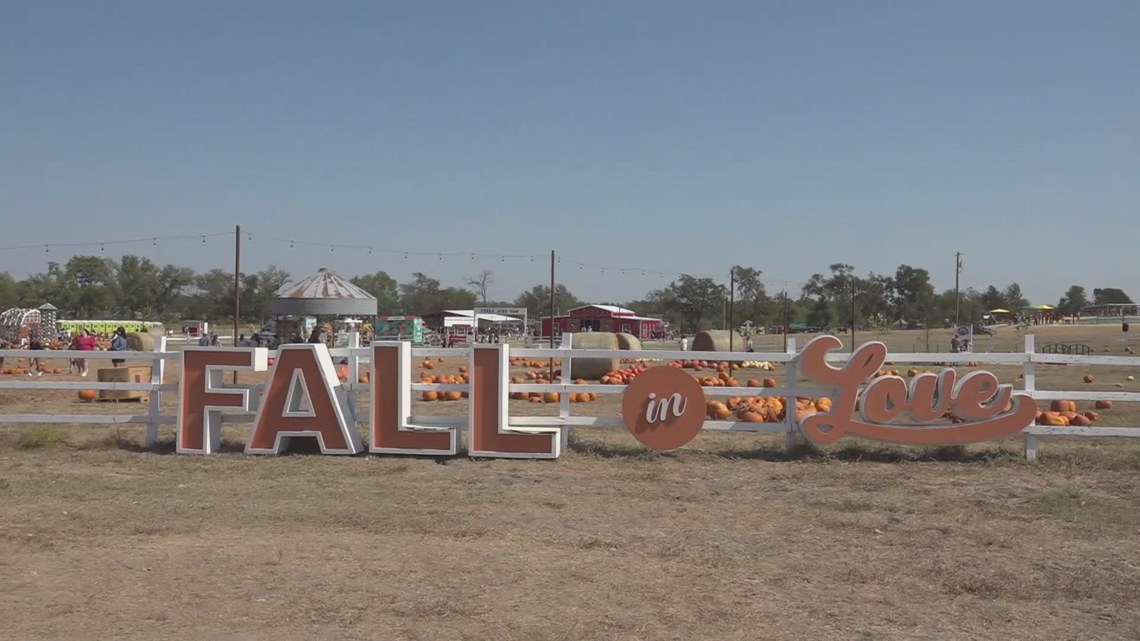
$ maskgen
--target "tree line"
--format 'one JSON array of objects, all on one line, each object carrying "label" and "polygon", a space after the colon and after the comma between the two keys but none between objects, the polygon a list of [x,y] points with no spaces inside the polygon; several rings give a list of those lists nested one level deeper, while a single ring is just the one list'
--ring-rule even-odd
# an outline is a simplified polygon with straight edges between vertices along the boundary
[{"label": "tree line", "polygon": [[[602,302],[624,306],[642,315],[660,317],[682,331],[750,325],[769,327],[788,322],[826,328],[857,326],[863,328],[911,325],[939,326],[953,321],[978,322],[988,310],[1005,309],[1015,312],[1030,304],[1016,282],[1005,285],[992,284],[983,289],[935,290],[927,270],[902,264],[891,274],[858,275],[851,265],[836,263],[825,273],[815,273],[799,288],[769,291],[758,268],[735,265],[731,285],[705,277],[684,275],[634,301],[583,301],[561,284],[554,286],[555,313],[563,313],[586,302]],[[117,260],[90,255],[73,257],[65,263],[49,263],[47,271],[19,280],[0,272],[0,308],[36,307],[48,302],[59,308],[62,318],[151,320],[171,323],[190,318],[215,322],[232,319],[234,306],[234,273],[219,268],[202,273],[176,265],[158,265],[147,258],[128,254]],[[462,287],[443,287],[439,280],[419,272],[402,284],[384,271],[354,276],[349,281],[377,298],[381,315],[422,314],[448,309],[469,309],[476,305],[524,307],[533,320],[550,313],[550,286],[541,283],[509,300],[491,300],[487,294],[494,282],[493,271],[484,270],[466,279]],[[272,318],[271,303],[277,292],[291,280],[291,275],[273,264],[258,272],[238,274],[242,322],[262,324]],[[1054,305],[1060,314],[1075,314],[1090,304],[1133,303],[1120,288],[1093,288],[1091,297],[1083,286],[1071,285]]]}]

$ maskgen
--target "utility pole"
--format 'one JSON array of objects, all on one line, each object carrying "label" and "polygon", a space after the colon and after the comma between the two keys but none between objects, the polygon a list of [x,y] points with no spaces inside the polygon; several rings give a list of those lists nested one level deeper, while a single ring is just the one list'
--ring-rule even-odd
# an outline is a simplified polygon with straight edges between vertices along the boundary
[{"label": "utility pole", "polygon": [[728,316],[726,324],[729,330],[729,351],[733,352],[734,332],[733,323],[734,301],[735,279],[735,265],[730,270],[729,304],[728,309]]},{"label": "utility pole", "polygon": [[851,333],[851,344],[852,353],[854,353],[856,348],[856,292],[857,280],[853,275],[851,281],[851,325],[850,329]]},{"label": "utility pole", "polygon": [[[550,255],[550,298],[549,302],[550,312],[550,325],[549,348],[553,349],[555,345],[554,336],[555,302],[556,299],[555,294],[556,282],[555,278],[556,260],[556,254],[553,248]],[[548,380],[554,383],[554,360],[552,356],[548,363]]]},{"label": "utility pole", "polygon": [[956,301],[955,314],[955,328],[960,324],[960,275],[963,265],[961,257],[961,252],[956,252],[955,290]]},{"label": "utility pole", "polygon": [[[241,235],[241,230],[240,225],[235,225],[235,250],[234,281],[233,285],[234,303],[233,336],[232,335],[233,346],[238,347],[238,340],[241,308],[240,301]],[[237,370],[233,371],[233,384],[237,385]]]}]

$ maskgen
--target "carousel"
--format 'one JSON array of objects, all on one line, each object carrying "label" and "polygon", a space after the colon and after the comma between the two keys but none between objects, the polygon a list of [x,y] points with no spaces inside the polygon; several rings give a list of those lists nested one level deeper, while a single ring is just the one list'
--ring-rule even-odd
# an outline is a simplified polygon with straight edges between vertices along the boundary
[{"label": "carousel", "polygon": [[347,345],[348,335],[356,330],[362,334],[362,340],[367,344],[370,340],[378,310],[377,299],[328,268],[321,268],[316,274],[301,281],[284,286],[273,300],[271,308],[275,318],[275,330],[277,343],[324,342],[331,347]]}]

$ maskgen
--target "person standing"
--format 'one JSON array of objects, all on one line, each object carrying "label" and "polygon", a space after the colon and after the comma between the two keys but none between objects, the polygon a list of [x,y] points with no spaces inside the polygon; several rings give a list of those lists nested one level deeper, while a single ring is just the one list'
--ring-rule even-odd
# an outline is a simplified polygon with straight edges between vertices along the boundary
[{"label": "person standing", "polygon": [[[126,337],[126,332],[124,327],[120,326],[114,332],[110,346],[110,351],[115,352],[124,352],[129,350],[129,346]],[[112,365],[117,368],[125,363],[125,359],[118,359],[112,358]]]},{"label": "person standing", "polygon": [[[85,352],[95,351],[97,348],[97,341],[90,331],[84,329],[75,339],[75,349]],[[87,357],[75,359],[75,361],[81,377],[86,377],[88,374],[89,361]]]},{"label": "person standing", "polygon": [[[36,356],[29,359],[29,365],[27,373],[29,377],[33,376],[42,377],[44,365],[42,357]],[[32,350],[45,350],[44,345],[41,337],[38,331],[34,331],[27,343],[27,349]]]}]

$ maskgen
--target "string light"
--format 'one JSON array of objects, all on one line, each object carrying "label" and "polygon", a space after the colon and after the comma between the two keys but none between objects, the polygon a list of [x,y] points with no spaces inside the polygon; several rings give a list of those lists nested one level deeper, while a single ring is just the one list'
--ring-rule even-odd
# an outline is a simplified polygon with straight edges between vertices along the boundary
[{"label": "string light", "polygon": [[[357,250],[368,255],[387,254],[397,257],[402,255],[405,261],[415,257],[435,257],[438,263],[447,258],[465,258],[469,261],[498,259],[503,265],[510,260],[527,260],[531,263],[537,263],[538,254],[511,254],[483,253],[467,251],[447,252],[425,250],[387,249],[361,244],[332,243],[281,238],[251,232],[247,232],[245,240],[254,241],[287,243],[290,250],[305,246],[314,247],[328,247],[330,254],[339,250]],[[204,245],[212,238],[234,238],[234,231],[220,233],[161,236],[113,240],[51,243],[41,243],[0,247],[0,251],[12,251],[42,248],[45,254],[51,254],[53,249],[98,247],[100,252],[106,252],[108,247],[147,244],[157,248],[159,240],[172,241],[199,239]],[[557,254],[555,264],[566,267],[577,265],[580,272],[591,271],[602,274],[619,272],[624,276],[637,275],[664,278],[677,278],[684,275],[696,278],[724,279],[721,273],[698,273],[673,270],[656,270],[638,266],[621,266],[593,264]],[[763,282],[768,286],[802,287],[804,280],[780,280],[764,278]]]}]

